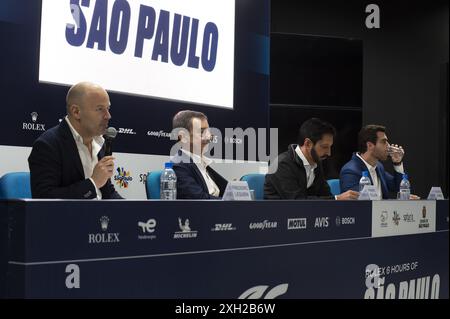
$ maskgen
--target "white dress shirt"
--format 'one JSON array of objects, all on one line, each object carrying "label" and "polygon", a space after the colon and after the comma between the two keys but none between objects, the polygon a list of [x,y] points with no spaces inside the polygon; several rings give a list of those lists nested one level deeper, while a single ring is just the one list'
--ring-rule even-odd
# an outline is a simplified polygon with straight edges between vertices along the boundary
[{"label": "white dress shirt", "polygon": [[[381,183],[376,171],[376,165],[375,167],[366,162],[359,153],[355,153],[363,162],[366,166],[371,177],[373,184],[377,190],[378,198],[381,199],[382,197]],[[399,173],[404,174],[403,162],[399,165],[394,165],[394,170]]]},{"label": "white dress shirt", "polygon": [[307,188],[308,188],[313,184],[315,177],[315,173],[314,171],[317,167],[317,163],[311,165],[303,154],[299,145],[296,146],[295,151],[299,157],[302,161],[304,165],[306,173],[307,181]]},{"label": "white dress shirt", "polygon": [[216,183],[213,180],[209,175],[206,169],[213,161],[210,159],[203,156],[201,157],[197,155],[183,149],[182,148],[182,152],[183,152],[191,158],[201,173],[206,184],[207,185],[209,194],[213,196],[218,197],[220,196],[220,190]]},{"label": "white dress shirt", "polygon": [[92,153],[90,153],[88,147],[83,143],[83,139],[81,135],[77,132],[71,124],[67,116],[66,115],[65,119],[70,129],[76,144],[84,172],[84,177],[90,179],[96,190],[97,199],[102,199],[102,195],[100,191],[91,177],[93,173],[94,168],[98,162],[98,158],[97,156],[102,147],[104,143],[104,138],[101,136],[95,136],[91,143],[92,149]]}]

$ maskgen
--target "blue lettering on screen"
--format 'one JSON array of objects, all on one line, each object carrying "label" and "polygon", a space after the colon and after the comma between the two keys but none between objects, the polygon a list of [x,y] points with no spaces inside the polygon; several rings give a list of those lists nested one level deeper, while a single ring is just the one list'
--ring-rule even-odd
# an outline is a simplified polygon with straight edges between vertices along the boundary
[{"label": "blue lettering on screen", "polygon": [[[187,67],[197,69],[201,68],[208,72],[213,71],[216,65],[218,48],[219,30],[216,24],[212,22],[207,22],[203,30],[199,30],[200,20],[195,18],[163,10],[156,12],[154,8],[144,5],[140,5],[139,12],[135,14],[138,16],[136,38],[133,57],[150,59],[158,62],[171,63],[177,66],[182,66],[187,62]],[[132,13],[128,0],[117,0],[113,1],[103,0],[92,1],[88,0],[70,0],[70,8],[75,24],[67,23],[65,33],[67,43],[72,46],[79,47],[86,43],[86,47],[103,51],[109,50],[119,56],[125,52],[130,42],[129,35]],[[90,26],[82,9],[91,7],[91,2],[95,2]],[[151,56],[144,56],[144,46],[153,39],[153,47],[151,51]],[[113,4],[110,22],[108,20],[108,8],[109,2]],[[201,56],[196,56],[197,46],[201,46]]]},{"label": "blue lettering on screen", "polygon": [[[76,47],[80,46],[84,43],[86,35],[87,27],[86,19],[80,6],[79,0],[70,0],[70,7],[72,15],[76,24],[67,24],[66,29],[66,39],[69,44]],[[89,0],[83,0],[81,4],[82,6],[89,7]]]},{"label": "blue lettering on screen", "polygon": [[138,24],[138,28],[136,40],[135,57],[142,58],[144,42],[146,38],[148,40],[153,37],[155,28],[156,13],[154,9],[145,5],[141,5],[140,10]]},{"label": "blue lettering on screen", "polygon": [[181,24],[181,20],[182,16],[178,14],[175,14],[174,18],[172,39],[171,48],[171,59],[174,64],[178,66],[183,65],[186,59],[187,50],[189,34],[190,18],[186,16],[183,17],[182,27]]},{"label": "blue lettering on screen", "polygon": [[199,62],[199,58],[195,55],[195,51],[197,42],[198,27],[199,21],[198,19],[193,19],[193,21],[191,31],[191,41],[189,50],[188,67],[194,68],[198,68]]},{"label": "blue lettering on screen", "polygon": [[203,68],[207,71],[212,71],[215,66],[217,53],[218,37],[218,31],[217,27],[214,23],[208,22],[205,27],[203,39],[204,39],[203,43],[202,52],[202,64]]},{"label": "blue lettering on screen", "polygon": [[[129,5],[127,1],[123,0],[118,0],[114,3],[111,20],[111,25],[109,37],[109,42],[111,51],[116,54],[122,54],[125,50],[127,46],[128,40],[129,31],[131,14],[131,10]],[[118,34],[120,26],[121,28],[121,32],[122,33]]]},{"label": "blue lettering on screen", "polygon": [[98,45],[98,49],[104,51],[106,50],[106,43],[107,21],[107,10],[108,0],[97,0],[96,3],[93,14],[87,45],[88,48],[94,48],[94,44],[97,43]]},{"label": "blue lettering on screen", "polygon": [[152,59],[156,61],[158,60],[158,56],[160,56],[162,62],[168,62],[168,57],[169,35],[169,21],[170,13],[162,9],[159,16],[158,26],[157,27],[152,56]]}]

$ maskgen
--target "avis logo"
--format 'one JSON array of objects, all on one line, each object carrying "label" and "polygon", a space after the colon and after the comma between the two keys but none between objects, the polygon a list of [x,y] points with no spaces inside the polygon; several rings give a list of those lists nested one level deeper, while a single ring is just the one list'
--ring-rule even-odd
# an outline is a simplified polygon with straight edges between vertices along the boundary
[{"label": "avis logo", "polygon": [[251,288],[247,290],[238,297],[238,299],[274,299],[286,293],[288,289],[288,283],[284,283],[276,286],[271,289],[267,291],[268,287],[270,286],[264,285],[256,286]]},{"label": "avis logo", "polygon": [[327,228],[329,225],[328,217],[317,217],[315,220],[314,228]]},{"label": "avis logo", "polygon": [[133,131],[135,130],[128,128],[119,128],[118,133],[121,134],[136,135],[137,133]]},{"label": "avis logo", "polygon": [[130,182],[134,179],[129,175],[131,175],[129,171],[125,171],[123,167],[118,167],[117,170],[118,174],[114,176],[114,180],[115,180],[117,185],[118,185],[122,188],[128,188],[129,182]]}]

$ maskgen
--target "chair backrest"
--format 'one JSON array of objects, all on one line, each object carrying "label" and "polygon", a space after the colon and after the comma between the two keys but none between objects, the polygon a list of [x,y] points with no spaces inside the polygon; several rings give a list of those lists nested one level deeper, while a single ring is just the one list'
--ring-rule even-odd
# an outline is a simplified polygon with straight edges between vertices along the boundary
[{"label": "chair backrest", "polygon": [[12,172],[4,175],[0,178],[0,199],[28,198],[31,198],[30,173],[28,172]]},{"label": "chair backrest", "polygon": [[248,183],[249,189],[254,190],[256,200],[263,200],[264,198],[264,190],[265,174],[248,174],[243,176],[242,176],[240,180],[242,181],[246,181]]},{"label": "chair backrest", "polygon": [[330,187],[330,190],[332,195],[339,195],[341,193],[340,186],[340,180],[338,179],[331,179],[327,180],[327,182]]},{"label": "chair backrest", "polygon": [[159,170],[160,171],[153,171],[148,173],[146,181],[146,189],[147,199],[160,199],[160,177],[163,171]]}]

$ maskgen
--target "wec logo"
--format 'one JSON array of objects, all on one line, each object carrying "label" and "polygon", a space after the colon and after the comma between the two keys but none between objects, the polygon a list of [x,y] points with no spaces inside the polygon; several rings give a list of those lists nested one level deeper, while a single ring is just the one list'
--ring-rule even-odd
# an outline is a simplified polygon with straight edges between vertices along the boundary
[{"label": "wec logo", "polygon": [[284,283],[276,286],[271,289],[268,290],[269,286],[265,285],[256,286],[251,288],[247,290],[238,297],[238,299],[274,299],[286,293],[288,289],[289,284],[288,283]]}]

